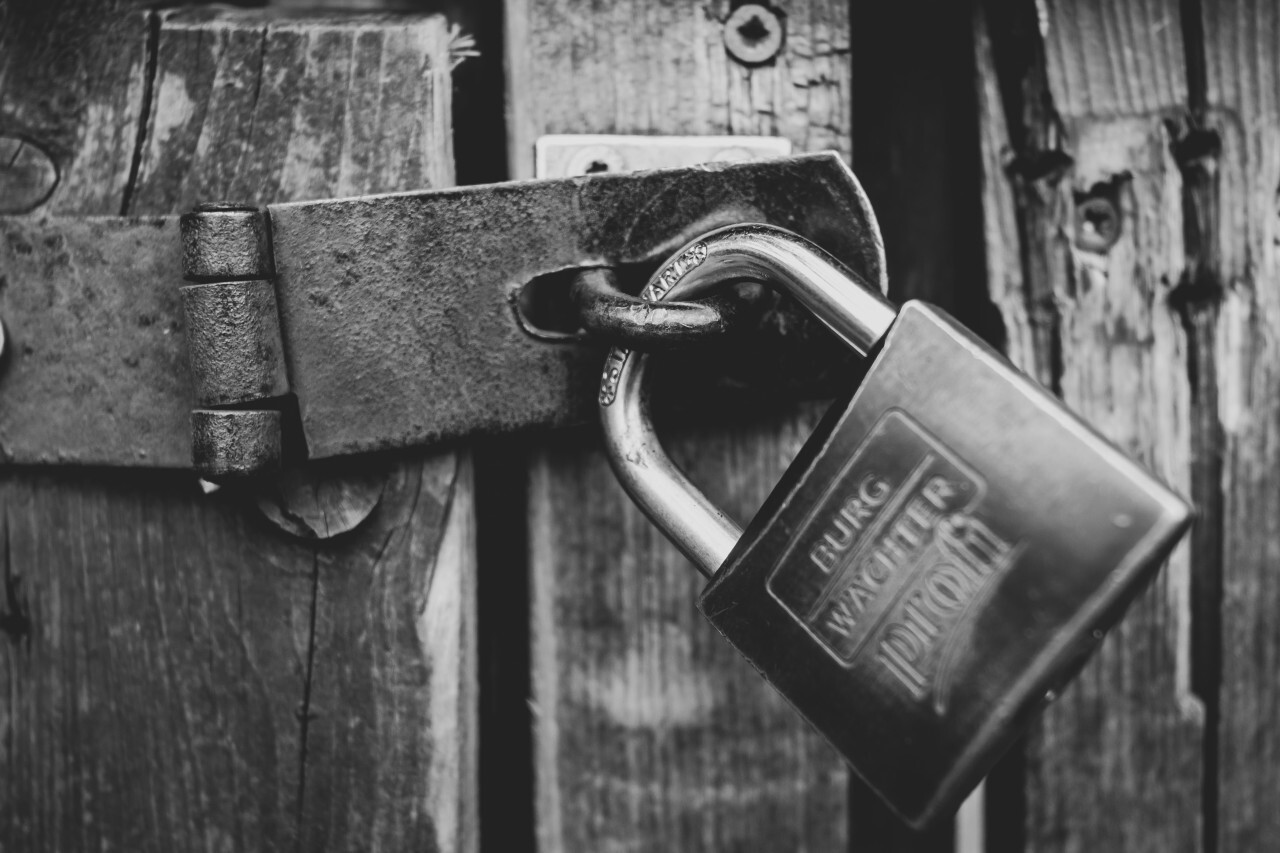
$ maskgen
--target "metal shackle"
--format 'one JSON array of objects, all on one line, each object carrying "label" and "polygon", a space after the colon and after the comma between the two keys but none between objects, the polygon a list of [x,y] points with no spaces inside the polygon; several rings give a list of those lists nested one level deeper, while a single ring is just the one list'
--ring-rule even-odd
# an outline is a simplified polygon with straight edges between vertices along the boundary
[{"label": "metal shackle", "polygon": [[[882,339],[898,313],[891,303],[819,247],[785,229],[756,224],[731,226],[713,231],[689,243],[652,277],[640,295],[650,301],[693,299],[722,283],[746,280],[782,286],[853,349],[864,356]],[[695,566],[708,578],[723,564],[743,531],[691,484],[663,450],[652,424],[645,378],[647,354],[615,347],[606,360],[599,401],[607,454],[615,473],[633,500]]]}]

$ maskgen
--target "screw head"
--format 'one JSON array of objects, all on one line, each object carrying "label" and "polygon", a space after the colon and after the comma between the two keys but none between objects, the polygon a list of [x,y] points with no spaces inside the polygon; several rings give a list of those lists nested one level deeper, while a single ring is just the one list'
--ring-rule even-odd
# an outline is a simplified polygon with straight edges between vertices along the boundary
[{"label": "screw head", "polygon": [[1119,239],[1121,232],[1121,216],[1116,204],[1109,198],[1095,196],[1077,202],[1075,214],[1075,243],[1078,248],[1098,253],[1103,253],[1110,249]]},{"label": "screw head", "polygon": [[748,65],[758,65],[773,59],[780,51],[783,43],[784,27],[782,17],[771,8],[763,4],[749,3],[736,8],[724,22],[723,33],[724,42],[728,53],[741,63]]}]

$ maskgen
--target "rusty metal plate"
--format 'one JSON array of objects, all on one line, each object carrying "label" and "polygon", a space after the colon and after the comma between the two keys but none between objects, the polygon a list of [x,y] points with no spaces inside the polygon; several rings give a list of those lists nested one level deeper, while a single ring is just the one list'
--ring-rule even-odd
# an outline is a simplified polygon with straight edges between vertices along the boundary
[{"label": "rusty metal plate", "polygon": [[[528,280],[563,269],[615,264],[652,266],[696,234],[735,222],[769,222],[801,233],[883,287],[883,252],[871,209],[851,173],[834,153],[757,163],[731,164],[269,206],[286,363],[312,458],[428,443],[470,434],[586,422],[592,417],[594,385],[604,350],[576,343],[550,343],[523,332],[508,301]],[[190,467],[193,395],[180,305],[181,251],[177,216],[154,218],[0,218],[0,312],[11,343],[0,369],[0,456],[11,463]]]},{"label": "rusty metal plate", "polygon": [[48,219],[0,218],[0,310],[10,343],[0,368],[0,452],[6,462],[183,467],[191,465],[190,418],[192,395],[180,306],[181,253],[177,216],[139,219],[110,217]]},{"label": "rusty metal plate", "polygon": [[870,207],[848,167],[833,153],[762,162],[582,177],[270,207],[282,328],[290,376],[312,458],[430,443],[460,435],[585,422],[593,416],[595,385],[604,350],[573,343],[548,343],[521,331],[509,306],[510,296],[529,280],[558,270],[582,266],[656,264],[695,236],[717,227],[742,222],[772,223],[806,236],[874,282],[884,283],[881,241]]}]

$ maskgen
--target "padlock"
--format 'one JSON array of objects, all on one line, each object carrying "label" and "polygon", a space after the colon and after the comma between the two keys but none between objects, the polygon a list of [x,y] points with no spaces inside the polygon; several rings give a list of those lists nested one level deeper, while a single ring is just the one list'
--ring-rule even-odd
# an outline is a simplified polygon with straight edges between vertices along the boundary
[{"label": "padlock", "polygon": [[609,458],[627,492],[711,581],[699,598],[701,612],[845,758],[859,776],[907,823],[919,828],[953,812],[1029,720],[1076,672],[1186,530],[1192,514],[1188,505],[940,309],[913,300],[896,309],[819,248],[782,228],[747,224],[713,231],[685,247],[650,280],[642,294],[649,300],[693,298],[725,281],[749,279],[784,286],[852,348],[873,359],[856,391],[833,406],[744,533],[692,486],[663,452],[649,419],[644,354],[614,349],[606,362],[599,400]]}]

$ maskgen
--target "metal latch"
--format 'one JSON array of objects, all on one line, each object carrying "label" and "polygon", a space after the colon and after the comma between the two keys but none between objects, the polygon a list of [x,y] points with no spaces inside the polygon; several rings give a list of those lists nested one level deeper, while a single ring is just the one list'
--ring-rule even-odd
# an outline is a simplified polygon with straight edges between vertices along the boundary
[{"label": "metal latch", "polygon": [[[0,450],[8,462],[185,467],[216,475],[254,473],[291,457],[315,459],[431,443],[468,434],[565,425],[588,421],[603,350],[569,336],[552,343],[524,329],[512,305],[530,282],[590,268],[635,269],[641,278],[691,237],[722,225],[761,221],[805,235],[872,282],[884,283],[883,248],[870,206],[849,170],[834,152],[783,159],[274,205],[259,209],[209,206],[177,218],[2,219],[0,307],[12,344],[0,380]],[[173,286],[180,265],[187,283]]]}]

